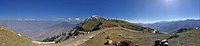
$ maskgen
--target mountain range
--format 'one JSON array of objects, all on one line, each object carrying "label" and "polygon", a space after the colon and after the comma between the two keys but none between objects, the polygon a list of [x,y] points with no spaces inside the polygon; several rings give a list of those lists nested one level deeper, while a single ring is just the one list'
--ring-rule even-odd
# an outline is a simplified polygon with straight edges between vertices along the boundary
[{"label": "mountain range", "polygon": [[[68,30],[73,28],[76,24],[80,23],[81,21],[76,20],[66,21],[44,21],[30,20],[0,20],[0,25],[8,26],[9,27],[13,29],[14,29],[15,32],[26,36],[30,38],[30,40],[42,40],[42,39],[47,37],[50,36],[54,35],[59,33],[68,31]],[[51,33],[53,32],[57,31],[56,32],[58,33]],[[43,37],[44,36],[46,37]]]},{"label": "mountain range", "polygon": [[148,27],[154,29],[160,30],[161,32],[170,33],[176,32],[177,30],[185,28],[200,28],[200,20],[192,19],[187,19],[187,20],[173,21],[163,21],[149,24],[144,24],[140,23],[139,25],[141,25],[145,27]]},{"label": "mountain range", "polygon": [[[94,15],[82,21],[45,21],[25,20],[1,20],[0,24],[3,25],[7,25],[5,26],[0,26],[0,40],[0,46],[49,46],[151,46],[160,45],[179,46],[199,46],[198,42],[200,42],[198,35],[200,34],[199,32],[200,30],[199,25],[200,20],[193,20],[191,19],[179,21],[172,21],[168,22],[168,21],[154,23],[147,25],[149,24],[141,24],[139,25],[135,23],[132,23],[121,20],[113,19],[108,19],[104,17]],[[157,27],[157,26],[161,28],[162,29],[166,29],[164,28],[168,29],[165,31],[158,29],[157,30],[152,27]],[[163,33],[161,32],[166,32],[170,33],[171,32],[176,32],[172,34]],[[6,26],[10,26],[12,28],[10,28]],[[15,30],[17,29],[22,29],[20,30]],[[28,32],[32,34],[25,33]],[[28,38],[25,37],[28,36]]]}]

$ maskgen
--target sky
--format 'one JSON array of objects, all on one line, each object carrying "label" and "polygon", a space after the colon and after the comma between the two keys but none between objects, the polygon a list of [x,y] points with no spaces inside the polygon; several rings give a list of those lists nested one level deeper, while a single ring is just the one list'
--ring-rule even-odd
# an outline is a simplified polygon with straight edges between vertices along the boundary
[{"label": "sky", "polygon": [[14,19],[23,18],[42,19],[46,19],[65,18],[74,18],[78,17],[82,19],[89,17],[94,14],[97,15],[109,18],[115,18],[129,21],[130,22],[138,22],[147,23],[161,21],[174,20],[178,20],[187,18],[194,19],[199,19],[200,17],[200,0],[0,0],[0,19]]}]

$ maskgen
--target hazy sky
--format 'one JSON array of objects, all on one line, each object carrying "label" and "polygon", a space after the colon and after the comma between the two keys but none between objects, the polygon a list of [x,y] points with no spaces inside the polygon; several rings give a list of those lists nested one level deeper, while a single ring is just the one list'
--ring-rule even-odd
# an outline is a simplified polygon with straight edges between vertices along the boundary
[{"label": "hazy sky", "polygon": [[0,0],[0,18],[3,19],[11,19],[24,18],[43,19],[63,18],[76,18],[74,17],[86,18],[94,14],[101,16],[108,17],[106,18],[111,18],[126,19],[132,22],[151,22],[167,20],[177,20],[185,18],[200,18],[200,0]]}]

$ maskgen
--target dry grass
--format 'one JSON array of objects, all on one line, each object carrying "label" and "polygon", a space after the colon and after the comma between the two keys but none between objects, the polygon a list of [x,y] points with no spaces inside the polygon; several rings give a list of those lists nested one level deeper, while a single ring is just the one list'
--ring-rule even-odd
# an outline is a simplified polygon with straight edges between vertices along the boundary
[{"label": "dry grass", "polygon": [[199,42],[200,44],[200,35],[199,37],[200,33],[200,29],[194,29],[196,30],[192,30],[181,33],[177,34],[180,35],[178,37],[173,39],[169,41],[169,45],[172,46],[200,46]]},{"label": "dry grass", "polygon": [[0,27],[1,28],[3,28],[7,30],[8,31],[2,30],[0,30],[0,46],[36,46],[36,44],[34,44],[29,41],[23,36],[19,37],[21,36],[19,36],[15,33],[13,32],[15,31],[11,31],[13,30],[7,27]]},{"label": "dry grass", "polygon": [[[94,37],[94,38],[88,41],[87,41],[81,45],[79,46],[105,46],[104,43],[109,39],[104,39],[109,35],[110,35],[109,40],[113,40],[111,41],[116,42],[127,40],[135,42],[134,43],[139,45],[140,46],[152,46],[153,45],[155,40],[158,39],[163,39],[169,37],[169,35],[163,34],[156,34],[148,33],[138,32],[128,31],[121,28],[116,28],[118,29],[112,29],[104,31],[105,32],[107,33],[100,32],[102,33],[100,33],[95,36]],[[112,43],[111,45],[107,45],[109,46],[113,46]]]},{"label": "dry grass", "polygon": [[84,30],[90,30],[91,27],[92,29],[92,25],[93,27],[96,23],[100,23],[100,21],[94,20],[89,20],[85,22],[83,26],[82,26]]}]

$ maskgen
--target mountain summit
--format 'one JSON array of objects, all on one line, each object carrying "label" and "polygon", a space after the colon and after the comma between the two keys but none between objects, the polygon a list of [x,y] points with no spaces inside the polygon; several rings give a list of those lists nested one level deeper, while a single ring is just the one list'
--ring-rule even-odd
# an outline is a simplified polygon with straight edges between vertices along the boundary
[{"label": "mountain summit", "polygon": [[105,22],[106,18],[100,16],[92,15],[92,16],[88,18],[82,23],[80,23],[81,25],[80,24],[81,28],[83,28],[84,31],[94,30],[94,28],[99,28],[97,26],[101,25],[104,20]]},{"label": "mountain summit", "polygon": [[[112,28],[116,28],[115,27],[117,28],[124,29],[126,30],[120,30],[123,31],[127,32],[128,29],[129,31],[134,32],[146,33],[155,34],[162,34],[162,33],[156,30],[149,28],[143,27],[139,25],[130,23],[125,21],[112,19],[108,19],[104,17],[98,16],[94,16],[94,15],[88,18],[84,21],[79,24],[75,27],[74,26],[73,30],[69,30],[68,32],[62,33],[61,33],[58,35],[53,36],[43,40],[43,42],[51,42],[53,41],[57,43],[61,43],[65,41],[65,39],[67,43],[68,39],[78,38],[82,39],[84,39],[80,37],[85,36],[93,34],[94,36],[94,34],[101,35],[96,32],[102,32],[102,30],[106,29],[111,28],[111,30],[116,30]],[[117,35],[119,34],[114,34]]]}]

